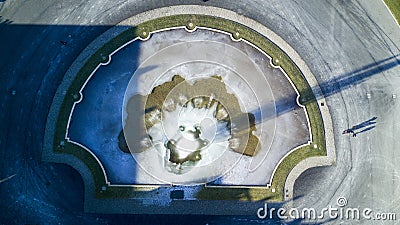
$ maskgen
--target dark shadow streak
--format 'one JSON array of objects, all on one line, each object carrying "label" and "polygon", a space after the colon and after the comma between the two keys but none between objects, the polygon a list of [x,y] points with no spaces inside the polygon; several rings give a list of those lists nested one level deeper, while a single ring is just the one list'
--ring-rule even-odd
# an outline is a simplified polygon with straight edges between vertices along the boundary
[{"label": "dark shadow streak", "polygon": [[[12,21],[8,19],[4,20],[2,20],[2,16],[0,16],[0,26],[7,25],[11,24],[12,22]],[[2,1],[0,0],[0,4]]]},{"label": "dark shadow streak", "polygon": [[377,126],[372,126],[370,127],[369,127],[365,129],[355,133],[355,134],[359,134],[373,129]]},{"label": "dark shadow streak", "polygon": [[[325,97],[330,96],[337,93],[341,91],[349,88],[354,85],[364,82],[367,78],[371,77],[371,76],[390,69],[399,65],[400,63],[399,59],[397,58],[400,55],[393,56],[368,65],[354,71],[350,73],[345,74],[327,81],[319,85],[321,88]],[[316,95],[317,99],[322,96],[317,96]]]},{"label": "dark shadow streak", "polygon": [[370,119],[354,126],[350,129],[355,130],[357,130],[368,126],[376,123],[376,121],[373,121],[377,119],[377,117],[374,117]]},{"label": "dark shadow streak", "polygon": [[[374,75],[390,69],[400,65],[399,55],[383,59],[374,63],[369,64],[351,72],[332,78],[326,81],[319,84],[323,95],[317,95],[313,97],[307,97],[307,99],[300,99],[300,103],[304,105],[312,101],[318,100],[324,97],[325,98],[350,88],[355,85],[359,84],[363,82],[368,78]],[[291,95],[291,96],[277,100],[275,102],[275,106],[273,103],[265,105],[258,109],[250,112],[254,114],[257,123],[259,123],[263,120],[270,119],[277,117],[300,107],[297,105],[287,104],[293,101],[293,99],[297,98],[297,95]],[[301,97],[305,96],[305,93],[299,93]]]}]

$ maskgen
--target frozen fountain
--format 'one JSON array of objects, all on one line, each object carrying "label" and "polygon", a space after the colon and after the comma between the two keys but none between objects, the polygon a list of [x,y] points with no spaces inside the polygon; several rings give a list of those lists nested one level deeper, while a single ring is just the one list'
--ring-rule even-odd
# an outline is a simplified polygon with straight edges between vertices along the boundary
[{"label": "frozen fountain", "polygon": [[162,83],[151,88],[151,92],[146,95],[135,94],[129,97],[126,108],[126,120],[122,135],[119,136],[120,149],[127,153],[131,153],[142,169],[149,175],[165,183],[193,184],[210,182],[218,178],[231,169],[240,159],[243,155],[254,156],[258,150],[258,139],[253,133],[256,129],[252,114],[242,111],[238,100],[234,93],[229,93],[226,86],[221,77],[217,76],[204,77],[188,80],[178,75],[174,75],[171,80]]},{"label": "frozen fountain", "polygon": [[220,158],[223,153],[229,146],[230,133],[227,121],[217,119],[218,116],[223,117],[223,109],[216,110],[218,103],[210,101],[206,107],[199,108],[194,106],[200,101],[204,100],[201,98],[197,98],[183,105],[179,104],[173,111],[164,110],[161,120],[150,128],[148,133],[151,138],[154,145],[157,150],[164,158],[164,167],[170,172],[178,174],[186,173],[196,166],[205,166]]}]

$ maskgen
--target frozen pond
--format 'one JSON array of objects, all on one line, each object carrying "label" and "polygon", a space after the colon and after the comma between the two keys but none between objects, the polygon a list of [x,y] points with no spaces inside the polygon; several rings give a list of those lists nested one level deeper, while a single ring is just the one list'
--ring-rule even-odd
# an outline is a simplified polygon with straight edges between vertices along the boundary
[{"label": "frozen pond", "polygon": [[[182,29],[154,33],[148,41],[135,40],[114,54],[110,63],[101,67],[95,72],[82,91],[83,99],[75,108],[72,114],[68,135],[70,139],[83,145],[97,156],[105,169],[108,181],[112,184],[156,184],[181,182],[209,182],[215,179],[214,184],[221,185],[264,185],[268,183],[275,167],[288,152],[310,140],[307,118],[304,109],[296,104],[297,94],[283,72],[279,69],[272,67],[269,62],[269,58],[250,45],[242,41],[238,42],[232,41],[229,35],[202,29],[190,33]],[[126,120],[126,105],[129,98],[136,94],[148,95],[153,88],[171,80],[177,74],[188,80],[193,80],[210,77],[214,75],[220,76],[227,87],[228,92],[236,96],[243,112],[254,113],[257,130],[254,134],[260,139],[261,149],[256,156],[246,156],[230,151],[222,155],[218,167],[222,172],[216,173],[206,173],[203,178],[200,173],[172,174],[159,170],[159,173],[149,172],[149,167],[160,167],[154,148],[134,155],[121,151],[118,146],[118,136]]]}]

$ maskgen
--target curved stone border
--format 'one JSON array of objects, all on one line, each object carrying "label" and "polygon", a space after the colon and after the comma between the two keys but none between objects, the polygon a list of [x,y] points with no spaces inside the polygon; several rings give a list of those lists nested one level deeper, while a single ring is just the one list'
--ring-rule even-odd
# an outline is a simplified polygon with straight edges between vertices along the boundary
[{"label": "curved stone border", "polygon": [[[120,25],[124,25],[135,26],[141,23],[155,18],[159,15],[167,16],[183,14],[199,14],[219,17],[237,22],[250,28],[269,38],[272,42],[278,45],[293,61],[299,68],[312,89],[315,96],[324,96],[315,77],[305,62],[291,46],[279,36],[269,29],[256,21],[238,14],[232,11],[216,7],[192,5],[186,5],[184,6],[174,6],[156,9],[138,15],[133,18],[130,18],[121,22]],[[327,156],[325,157],[312,157],[302,161],[293,168],[286,179],[285,188],[285,200],[289,200],[293,198],[293,190],[296,179],[307,169],[320,166],[334,165],[336,161],[336,156],[333,131],[332,119],[324,97],[322,97],[318,99],[317,98],[318,106],[321,106],[321,102],[326,107],[319,107],[323,122],[325,133],[326,148]]]},{"label": "curved stone border", "polygon": [[293,168],[286,179],[285,186],[285,195],[284,199],[287,201],[293,199],[293,191],[295,182],[298,177],[305,171],[310,168],[324,166],[335,165],[336,161],[336,153],[335,149],[333,129],[332,120],[330,114],[329,109],[326,105],[326,102],[324,98],[321,98],[319,101],[317,98],[318,105],[323,105],[324,103],[325,107],[320,107],[321,115],[322,113],[325,134],[326,148],[327,156],[321,157],[314,157],[308,158],[302,161]]},{"label": "curved stone border", "polygon": [[[304,75],[307,81],[312,88],[313,93],[317,96],[322,96],[321,91],[315,78],[305,63],[300,57],[284,40],[267,28],[255,21],[228,10],[214,7],[186,5],[187,6],[175,6],[157,9],[142,13],[121,22],[121,23],[107,31],[88,46],[79,56],[74,62],[67,72],[53,100],[53,103],[48,116],[48,121],[46,125],[46,131],[44,141],[43,160],[55,162],[60,162],[71,161],[71,157],[64,154],[51,154],[54,144],[53,136],[56,126],[58,113],[61,108],[64,97],[76,74],[92,55],[103,45],[131,27],[152,19],[158,18],[159,15],[168,16],[183,14],[196,14],[220,17],[221,18],[231,20],[248,27],[269,38],[272,42],[277,44],[296,64]],[[304,160],[293,168],[286,180],[285,188],[287,200],[293,196],[293,186],[295,181],[300,174],[307,169],[316,166],[330,165],[336,161],[335,153],[332,124],[328,108],[324,106],[324,109],[320,109],[325,130],[327,157],[315,157]],[[94,191],[94,185],[90,175],[86,174],[81,174],[85,183],[85,203],[88,197],[93,200],[94,196],[89,197],[90,190]],[[326,100],[321,99],[317,101],[320,104]]]}]

